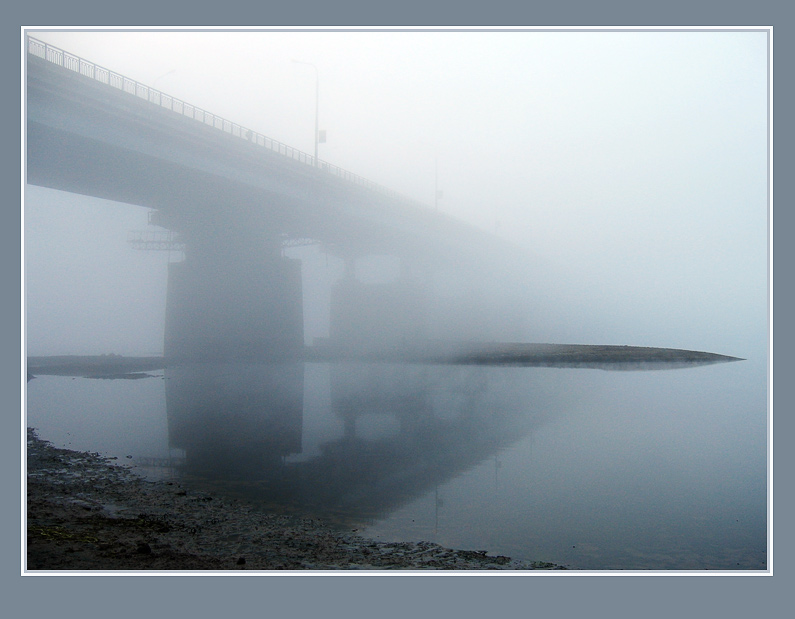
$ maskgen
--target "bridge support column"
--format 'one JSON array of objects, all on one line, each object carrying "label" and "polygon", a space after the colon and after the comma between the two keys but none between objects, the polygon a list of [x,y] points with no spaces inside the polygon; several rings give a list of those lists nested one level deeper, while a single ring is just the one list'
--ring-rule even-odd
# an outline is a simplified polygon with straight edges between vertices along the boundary
[{"label": "bridge support column", "polygon": [[420,283],[404,274],[396,280],[385,283],[363,283],[355,279],[352,268],[346,268],[346,275],[332,287],[330,314],[330,339],[335,345],[361,353],[411,350],[422,345],[428,337],[426,325],[427,319],[427,300],[424,288]]},{"label": "bridge support column", "polygon": [[284,258],[273,252],[255,257],[239,252],[199,251],[189,246],[186,261],[169,265],[164,351],[167,360],[190,361],[272,360],[298,357],[303,347],[303,305],[300,261]]}]

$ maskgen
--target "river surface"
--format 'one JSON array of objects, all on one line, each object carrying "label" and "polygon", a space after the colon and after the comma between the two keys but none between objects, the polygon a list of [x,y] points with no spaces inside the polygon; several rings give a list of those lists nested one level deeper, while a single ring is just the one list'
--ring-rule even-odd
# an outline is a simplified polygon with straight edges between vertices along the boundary
[{"label": "river surface", "polygon": [[102,453],[151,478],[169,476],[204,489],[245,498],[269,510],[318,515],[337,526],[383,541],[431,541],[453,548],[480,550],[533,561],[548,561],[583,570],[767,570],[767,398],[766,359],[676,369],[645,371],[543,368],[369,364],[202,364],[169,368],[138,380],[38,376],[27,384],[26,422],[56,446]]}]

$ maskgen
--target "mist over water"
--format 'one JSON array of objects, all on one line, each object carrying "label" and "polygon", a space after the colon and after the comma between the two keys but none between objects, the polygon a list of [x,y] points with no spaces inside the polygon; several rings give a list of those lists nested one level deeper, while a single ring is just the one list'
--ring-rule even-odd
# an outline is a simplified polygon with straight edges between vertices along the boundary
[{"label": "mist over water", "polygon": [[28,392],[28,423],[56,445],[102,452],[152,477],[175,476],[183,483],[244,498],[271,510],[314,514],[345,530],[354,529],[381,541],[430,540],[447,546],[482,550],[530,560],[554,561],[578,569],[766,569],[766,425],[764,372],[751,371],[740,362],[666,371],[614,372],[586,369],[307,364],[282,368],[259,366],[176,368],[156,377],[134,381],[42,376],[31,381]]}]

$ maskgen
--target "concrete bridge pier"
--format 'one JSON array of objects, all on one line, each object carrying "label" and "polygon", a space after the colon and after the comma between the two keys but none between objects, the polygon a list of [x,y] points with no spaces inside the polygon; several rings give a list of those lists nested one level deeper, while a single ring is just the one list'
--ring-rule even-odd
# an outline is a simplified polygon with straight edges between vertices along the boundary
[{"label": "concrete bridge pier", "polygon": [[381,283],[363,283],[355,278],[354,258],[346,258],[345,274],[332,288],[330,303],[330,319],[329,332],[331,341],[337,345],[360,352],[400,351],[415,348],[427,340],[427,296],[425,288],[417,278],[413,276],[401,261],[401,275],[392,281]]},{"label": "concrete bridge pier", "polygon": [[277,244],[252,248],[237,241],[222,243],[216,239],[211,243],[192,242],[188,239],[185,262],[169,264],[166,310],[164,353],[166,359],[187,362],[216,361],[266,361],[298,358],[303,348],[303,309],[301,267],[300,261],[282,257]]}]

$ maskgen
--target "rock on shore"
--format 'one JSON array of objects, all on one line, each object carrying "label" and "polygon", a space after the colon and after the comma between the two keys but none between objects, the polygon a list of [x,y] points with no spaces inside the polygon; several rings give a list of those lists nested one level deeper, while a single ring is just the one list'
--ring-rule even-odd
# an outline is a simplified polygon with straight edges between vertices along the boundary
[{"label": "rock on shore", "polygon": [[106,571],[155,570],[223,570],[505,570],[564,569],[553,564],[515,561],[503,556],[490,556],[482,551],[451,550],[432,543],[385,543],[336,532],[314,519],[260,513],[242,502],[223,500],[210,495],[186,490],[172,481],[149,482],[98,454],[57,449],[28,430],[27,450],[27,571],[50,570]]}]

